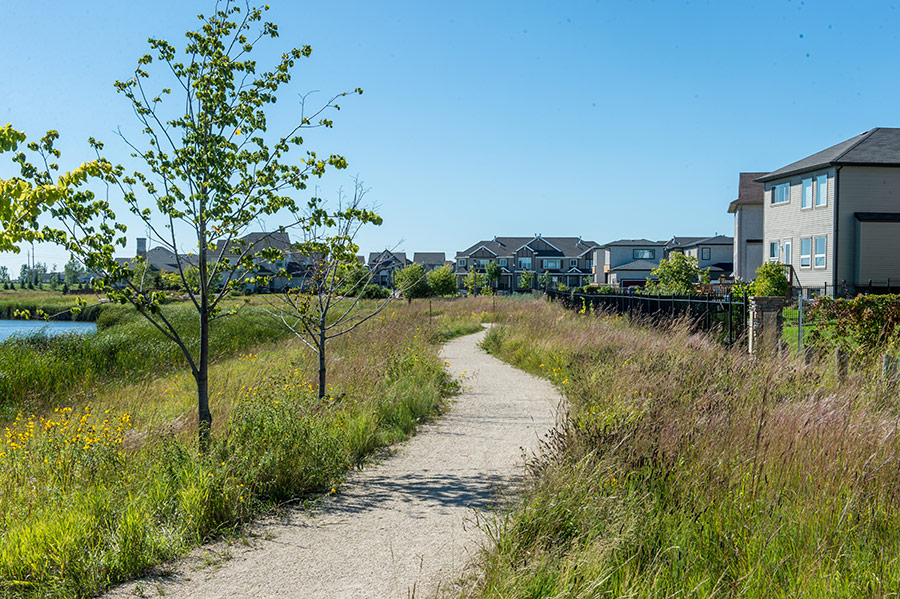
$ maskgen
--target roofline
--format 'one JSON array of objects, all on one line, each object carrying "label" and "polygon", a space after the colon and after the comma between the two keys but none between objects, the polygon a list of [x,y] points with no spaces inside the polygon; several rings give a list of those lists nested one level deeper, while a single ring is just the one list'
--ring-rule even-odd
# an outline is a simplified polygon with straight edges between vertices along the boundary
[{"label": "roofline", "polygon": [[[513,252],[516,253],[523,248],[529,246],[534,240],[540,239],[544,241],[556,250],[562,252],[560,249],[550,242],[545,238],[541,236],[535,236],[526,243],[521,246]],[[531,248],[534,252],[534,248]]]},{"label": "roofline", "polygon": [[771,173],[754,180],[756,182],[767,182],[796,175],[797,174],[813,171],[828,166],[844,165],[851,166],[900,166],[900,164],[890,163],[875,163],[867,162],[857,163],[844,161],[840,159],[846,155],[862,143],[868,139],[877,131],[882,127],[876,127],[861,135],[860,139],[842,152],[833,160],[808,167],[800,168],[773,176]]}]

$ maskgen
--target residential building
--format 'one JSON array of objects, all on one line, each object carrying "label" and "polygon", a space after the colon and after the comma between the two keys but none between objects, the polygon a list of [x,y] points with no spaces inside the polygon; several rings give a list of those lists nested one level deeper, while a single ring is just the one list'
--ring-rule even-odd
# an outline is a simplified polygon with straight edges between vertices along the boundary
[{"label": "residential building", "polygon": [[488,263],[496,262],[501,270],[501,278],[497,285],[498,290],[507,291],[521,289],[520,281],[523,271],[533,272],[532,288],[539,288],[538,277],[548,272],[554,285],[563,284],[569,287],[576,287],[588,283],[592,270],[592,252],[599,245],[595,242],[584,240],[580,237],[544,237],[538,234],[532,237],[495,237],[490,240],[483,240],[456,254],[456,275],[459,289],[465,288],[465,277],[471,270],[484,273]]},{"label": "residential building", "polygon": [[384,251],[370,253],[367,266],[372,274],[372,283],[385,287],[393,287],[393,276],[395,272],[405,267],[411,263],[406,257],[405,252],[393,252],[389,250],[382,250]]},{"label": "residential building", "polygon": [[653,279],[651,273],[665,256],[666,243],[644,239],[622,239],[608,243],[595,249],[593,253],[595,265],[594,272],[594,280],[595,284],[627,287],[643,285],[648,278]]},{"label": "residential building", "polygon": [[667,243],[666,252],[666,258],[673,253],[680,253],[697,259],[698,269],[708,269],[710,280],[715,281],[721,278],[732,278],[733,266],[733,253],[734,239],[728,236],[717,235],[712,237],[702,238],[693,237],[689,238],[683,237],[675,237]]},{"label": "residential building", "polygon": [[413,255],[413,263],[422,265],[427,272],[443,266],[447,263],[444,252],[415,252]]},{"label": "residential building", "polygon": [[765,259],[790,264],[800,285],[806,288],[837,287],[851,291],[859,287],[888,286],[889,281],[900,281],[900,128],[875,128],[758,178],[764,185],[764,212],[763,245]]},{"label": "residential building", "polygon": [[756,271],[763,262],[763,200],[766,186],[757,179],[767,174],[760,172],[741,172],[739,176],[739,186],[738,197],[729,204],[728,212],[734,215],[734,239],[733,252],[734,278],[751,282],[756,276]]}]

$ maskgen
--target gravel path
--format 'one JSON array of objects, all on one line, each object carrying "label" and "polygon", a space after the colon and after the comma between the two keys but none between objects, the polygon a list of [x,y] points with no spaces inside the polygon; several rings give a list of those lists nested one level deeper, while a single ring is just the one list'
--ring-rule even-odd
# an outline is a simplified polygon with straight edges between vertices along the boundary
[{"label": "gravel path", "polygon": [[466,566],[475,556],[485,535],[476,524],[476,514],[498,500],[498,495],[515,484],[522,474],[523,452],[534,452],[541,438],[553,427],[560,397],[550,383],[521,372],[484,353],[478,346],[485,332],[452,340],[441,351],[450,373],[461,379],[464,389],[437,423],[421,427],[418,434],[377,465],[351,474],[337,496],[326,498],[316,510],[289,509],[267,517],[248,528],[250,543],[228,545],[220,543],[198,550],[165,574],[117,587],[107,597],[161,596],[190,599],[261,598],[425,598],[437,596],[462,576]]}]

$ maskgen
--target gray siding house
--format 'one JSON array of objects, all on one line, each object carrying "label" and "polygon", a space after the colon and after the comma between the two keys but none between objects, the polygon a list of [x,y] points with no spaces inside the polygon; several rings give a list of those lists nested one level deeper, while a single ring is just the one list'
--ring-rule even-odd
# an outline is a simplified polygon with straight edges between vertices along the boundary
[{"label": "gray siding house", "polygon": [[532,288],[538,288],[538,276],[546,272],[550,274],[553,284],[564,284],[570,287],[576,287],[588,283],[592,270],[593,250],[599,246],[596,242],[583,240],[579,237],[544,237],[539,234],[533,237],[495,237],[491,240],[483,240],[456,254],[456,268],[457,284],[460,289],[465,288],[465,278],[469,271],[484,272],[488,263],[495,262],[501,267],[501,279],[497,288],[506,291],[520,289],[520,275],[526,270],[534,273]]},{"label": "gray siding house", "polygon": [[900,128],[875,128],[758,178],[764,185],[764,259],[792,265],[800,285],[804,287],[854,290],[861,287],[886,287],[900,281]]},{"label": "gray siding house", "polygon": [[738,197],[729,204],[728,213],[734,214],[733,277],[745,281],[751,281],[755,278],[757,269],[763,263],[763,201],[766,187],[757,179],[767,174],[760,172],[742,172],[739,176],[739,186]]},{"label": "gray siding house", "polygon": [[666,243],[653,241],[645,239],[623,239],[607,243],[594,251],[594,259],[597,265],[594,274],[594,283],[602,285],[623,286],[630,286],[643,285],[648,278],[653,279],[651,272],[665,256],[666,248]]},{"label": "gray siding house", "polygon": [[402,269],[411,263],[404,252],[392,252],[388,250],[370,253],[367,266],[372,274],[372,283],[378,285],[385,287],[393,287],[393,276],[395,272]]},{"label": "gray siding house", "polygon": [[728,278],[732,276],[733,268],[733,254],[734,238],[727,236],[717,235],[712,237],[702,238],[680,238],[676,237],[667,245],[666,252],[667,259],[672,253],[679,253],[696,258],[699,269],[709,269],[710,279],[714,281],[723,278]]},{"label": "gray siding house", "polygon": [[447,263],[444,252],[414,252],[412,263],[422,265],[426,272],[439,268]]}]

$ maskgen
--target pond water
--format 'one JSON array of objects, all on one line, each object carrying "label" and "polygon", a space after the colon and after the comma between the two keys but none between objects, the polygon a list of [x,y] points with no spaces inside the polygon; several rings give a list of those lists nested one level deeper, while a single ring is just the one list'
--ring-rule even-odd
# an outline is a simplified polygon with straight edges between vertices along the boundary
[{"label": "pond water", "polygon": [[0,341],[8,338],[14,335],[32,335],[39,332],[43,332],[49,335],[53,335],[73,332],[83,334],[88,334],[96,332],[97,328],[95,323],[89,322],[55,321],[48,322],[39,320],[4,320],[0,319]]}]

